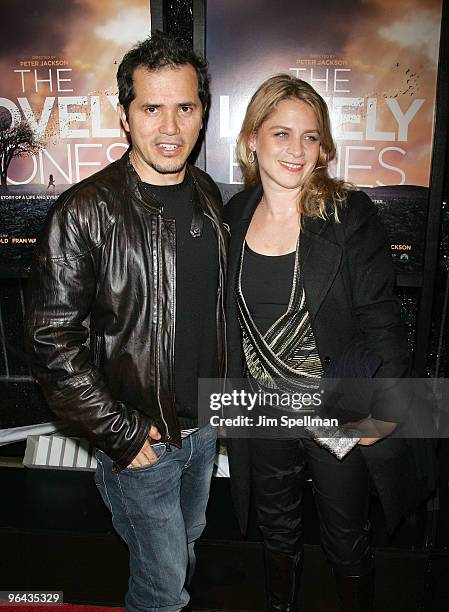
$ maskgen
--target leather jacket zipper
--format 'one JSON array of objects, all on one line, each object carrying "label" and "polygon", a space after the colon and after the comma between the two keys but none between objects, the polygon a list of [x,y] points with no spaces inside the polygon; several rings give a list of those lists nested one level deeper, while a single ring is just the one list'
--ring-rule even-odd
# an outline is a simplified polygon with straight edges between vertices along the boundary
[{"label": "leather jacket zipper", "polygon": [[[223,344],[224,364],[223,373],[222,371],[223,381],[222,390],[224,391],[226,383],[228,362],[227,364],[227,326],[225,308],[226,295],[225,294],[224,272],[221,264],[222,242],[222,234],[221,229],[213,217],[205,210],[203,210],[203,214],[211,221],[215,229],[217,236],[218,247],[219,251],[218,256],[218,260],[220,274],[221,296],[221,306],[223,325]],[[193,174],[190,174],[194,185],[198,193],[202,195],[207,202],[212,211],[214,208],[207,194],[202,190]],[[226,228],[230,234],[229,226],[226,224]]]},{"label": "leather jacket zipper", "polygon": [[[223,391],[226,383],[227,371],[227,328],[225,306],[225,293],[224,276],[221,262],[222,242],[220,230],[214,218],[204,211],[204,215],[209,218],[216,230],[218,246],[218,261],[220,274],[221,302],[221,306],[223,322],[223,343],[224,365],[222,376],[223,376]],[[208,201],[207,196],[203,195]]]},{"label": "leather jacket zipper", "polygon": [[[156,384],[157,398],[161,419],[164,424],[166,441],[165,443],[167,452],[172,451],[169,442],[171,438],[166,420],[165,420],[160,400],[160,361],[158,357],[156,360],[156,371],[157,369]],[[161,294],[161,281],[162,273],[161,266],[162,268],[161,257],[162,252],[161,237],[161,210],[157,216],[157,263],[158,267],[157,288],[157,294],[158,298]],[[160,341],[160,330],[161,326],[159,313],[158,312],[156,340],[158,350],[161,344]],[[159,307],[160,300],[158,299],[158,309]]]}]

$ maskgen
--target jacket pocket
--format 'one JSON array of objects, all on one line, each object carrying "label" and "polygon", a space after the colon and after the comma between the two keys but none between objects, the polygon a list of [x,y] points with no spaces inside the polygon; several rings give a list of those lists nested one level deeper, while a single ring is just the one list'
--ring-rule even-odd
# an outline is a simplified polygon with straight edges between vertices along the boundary
[{"label": "jacket pocket", "polygon": [[105,347],[105,340],[103,335],[96,332],[90,331],[90,354],[92,363],[98,368],[102,366],[104,361]]}]

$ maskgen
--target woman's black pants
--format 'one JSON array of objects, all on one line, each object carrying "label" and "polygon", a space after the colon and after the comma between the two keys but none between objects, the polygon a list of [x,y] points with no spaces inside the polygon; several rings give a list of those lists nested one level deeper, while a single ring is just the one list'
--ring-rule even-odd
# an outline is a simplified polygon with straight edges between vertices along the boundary
[{"label": "woman's black pants", "polygon": [[369,523],[368,518],[370,485],[368,472],[360,450],[357,446],[341,461],[310,439],[304,438],[299,440],[251,439],[250,444],[251,448],[252,482],[254,490],[258,524],[263,534],[264,544],[268,549],[294,556],[301,552],[303,545],[303,491],[307,464],[312,480],[315,501],[320,521],[321,543],[328,560],[340,575],[355,576],[367,574],[373,569],[373,560],[369,540]]}]

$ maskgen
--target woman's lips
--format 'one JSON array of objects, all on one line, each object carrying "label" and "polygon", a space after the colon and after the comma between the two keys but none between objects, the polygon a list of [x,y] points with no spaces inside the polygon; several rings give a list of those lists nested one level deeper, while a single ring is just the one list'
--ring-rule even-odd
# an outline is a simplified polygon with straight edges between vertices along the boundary
[{"label": "woman's lips", "polygon": [[287,162],[283,161],[279,161],[279,162],[282,166],[282,167],[291,172],[298,172],[302,170],[305,164]]}]

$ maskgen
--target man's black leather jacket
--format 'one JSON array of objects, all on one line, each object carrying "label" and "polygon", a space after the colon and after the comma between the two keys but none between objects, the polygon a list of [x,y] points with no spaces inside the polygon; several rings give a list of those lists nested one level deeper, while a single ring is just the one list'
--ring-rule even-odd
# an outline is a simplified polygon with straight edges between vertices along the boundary
[{"label": "man's black leather jacket", "polygon": [[[152,424],[156,425],[164,441],[181,446],[180,428],[176,417],[174,391],[174,363],[176,264],[175,221],[162,217],[160,205],[148,197],[131,165],[127,153],[121,159],[66,191],[51,209],[40,239],[31,276],[26,331],[33,372],[41,386],[49,405],[58,417],[78,426],[84,435],[113,459],[118,470],[127,467],[140,450]],[[221,198],[217,188],[208,175],[196,168],[188,166],[188,171],[193,183],[193,205],[192,235],[200,235],[205,215],[210,218],[217,234],[219,250],[219,285],[216,314],[221,376],[225,374],[224,286],[226,265],[226,235],[221,222]]]}]

